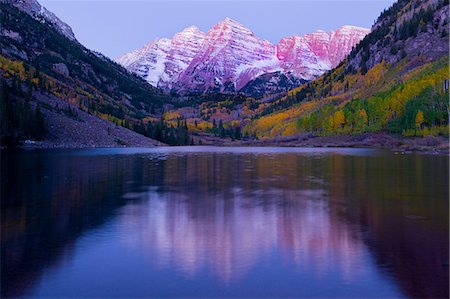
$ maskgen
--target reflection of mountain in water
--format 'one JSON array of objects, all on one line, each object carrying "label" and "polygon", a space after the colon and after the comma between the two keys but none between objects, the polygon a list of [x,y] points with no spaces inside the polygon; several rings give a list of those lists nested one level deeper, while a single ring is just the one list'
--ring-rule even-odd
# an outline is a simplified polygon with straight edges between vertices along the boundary
[{"label": "reflection of mountain in water", "polygon": [[[162,268],[171,264],[191,278],[204,267],[211,268],[224,282],[231,283],[242,278],[253,265],[277,251],[284,256],[286,264],[319,275],[337,268],[347,282],[366,272],[362,262],[369,249],[383,275],[394,279],[408,297],[448,297],[448,157],[383,155],[377,156],[358,156],[334,154],[239,154],[223,153],[151,154],[90,156],[71,151],[2,153],[1,176],[1,260],[1,297],[16,297],[28,293],[49,269],[58,267],[63,259],[70,260],[74,254],[72,250],[79,237],[111,220],[120,223],[125,243],[149,254],[157,255]],[[143,194],[143,201],[131,198]]]},{"label": "reflection of mountain in water", "polygon": [[124,207],[120,218],[122,233],[127,243],[144,251],[164,267],[174,266],[187,275],[193,276],[203,268],[211,266],[224,282],[235,280],[244,275],[247,270],[273,252],[280,251],[288,263],[294,263],[296,267],[320,276],[332,270],[342,274],[345,281],[364,274],[363,245],[355,233],[353,236],[347,225],[337,220],[327,209],[327,199],[322,190],[297,190],[288,192],[281,190],[270,190],[269,194],[274,199],[269,202],[244,196],[241,189],[233,189],[231,199],[196,198],[170,193],[160,194],[153,192],[147,194],[149,199],[138,204]]}]

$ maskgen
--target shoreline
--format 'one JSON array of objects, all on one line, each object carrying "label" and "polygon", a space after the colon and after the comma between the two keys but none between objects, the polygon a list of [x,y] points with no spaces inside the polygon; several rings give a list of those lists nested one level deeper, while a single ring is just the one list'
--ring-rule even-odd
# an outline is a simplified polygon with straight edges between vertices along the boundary
[{"label": "shoreline", "polygon": [[[307,135],[309,134],[296,136],[295,138],[288,138],[285,140],[264,140],[260,142],[272,145],[276,142],[278,146],[315,147],[333,147],[356,148],[362,148],[383,149],[403,153],[416,153],[442,155],[449,155],[449,142],[448,138],[431,136],[423,137],[406,137],[384,133],[365,133],[367,134],[355,135],[316,136]],[[255,145],[260,144],[256,141]]]},{"label": "shoreline", "polygon": [[[449,139],[442,136],[436,137],[432,136],[422,137],[406,137],[384,133],[365,133],[367,134],[353,135],[315,136],[309,134],[305,134],[280,138],[252,140],[232,140],[229,138],[220,138],[210,134],[199,134],[193,136],[197,141],[194,146],[254,147],[292,147],[315,148],[364,148],[389,150],[396,153],[406,154],[413,153],[439,155],[449,155]],[[47,141],[28,141],[14,148],[31,150],[40,149],[78,149],[101,148],[114,148],[151,147],[170,146],[162,143],[152,144],[132,143],[126,144],[86,144],[58,142],[46,140]],[[203,141],[201,145],[197,144],[199,140]]]},{"label": "shoreline", "polygon": [[229,138],[224,139],[213,136],[209,134],[201,134],[198,136],[204,145],[229,146],[263,146],[294,147],[317,148],[331,147],[350,148],[366,148],[390,150],[394,152],[407,153],[416,153],[442,155],[449,155],[449,138],[444,136],[406,137],[399,135],[381,132],[377,133],[366,133],[355,135],[344,135],[318,136],[311,134],[301,134],[293,136],[252,140],[232,140]]}]

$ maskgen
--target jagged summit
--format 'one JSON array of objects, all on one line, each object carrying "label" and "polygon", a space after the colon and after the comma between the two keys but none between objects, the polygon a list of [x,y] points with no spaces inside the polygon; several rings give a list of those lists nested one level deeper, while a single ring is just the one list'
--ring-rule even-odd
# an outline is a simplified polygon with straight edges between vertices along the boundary
[{"label": "jagged summit", "polygon": [[180,32],[174,35],[181,34],[188,35],[193,34],[197,34],[199,33],[204,34],[197,26],[193,25],[184,29]]},{"label": "jagged summit", "polygon": [[214,26],[208,31],[208,35],[213,36],[225,36],[229,38],[231,38],[236,35],[243,35],[254,36],[254,34],[249,28],[238,22],[230,18],[226,17],[224,20],[218,23]]},{"label": "jagged summit", "polygon": [[225,19],[217,24],[227,24],[232,26],[241,27],[246,27],[242,25],[242,24],[235,20],[231,18],[227,17],[225,17]]},{"label": "jagged summit", "polygon": [[366,30],[368,29],[352,25],[344,25],[339,28],[341,29],[357,30]]},{"label": "jagged summit", "polygon": [[200,31],[200,29],[196,26],[195,25],[191,25],[191,26],[185,28],[183,31]]},{"label": "jagged summit", "polygon": [[182,93],[227,92],[235,92],[240,90],[250,81],[263,74],[278,72],[285,73],[303,80],[311,80],[337,65],[365,35],[369,33],[369,29],[348,25],[343,26],[334,31],[328,32],[321,30],[302,36],[297,35],[281,39],[277,46],[259,37],[250,29],[236,20],[227,17],[205,33],[195,26],[191,26],[174,35],[167,48],[159,46],[161,39],[155,41],[156,45],[151,43],[142,49],[121,56],[116,61],[131,71],[143,77],[152,85]]}]

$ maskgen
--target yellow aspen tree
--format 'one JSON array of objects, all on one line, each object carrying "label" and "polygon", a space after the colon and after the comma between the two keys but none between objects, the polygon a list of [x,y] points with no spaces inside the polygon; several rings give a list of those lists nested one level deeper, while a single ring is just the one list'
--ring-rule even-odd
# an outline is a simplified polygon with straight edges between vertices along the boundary
[{"label": "yellow aspen tree", "polygon": [[333,117],[333,129],[336,130],[342,128],[345,124],[345,117],[344,113],[340,110],[336,111]]},{"label": "yellow aspen tree", "polygon": [[424,116],[422,111],[420,110],[419,110],[416,115],[415,120],[416,131],[417,130],[423,129],[422,128],[422,126],[424,122]]},{"label": "yellow aspen tree", "polygon": [[362,130],[367,126],[368,122],[368,116],[366,111],[363,107],[363,109],[358,110],[357,115],[358,115],[357,128]]}]

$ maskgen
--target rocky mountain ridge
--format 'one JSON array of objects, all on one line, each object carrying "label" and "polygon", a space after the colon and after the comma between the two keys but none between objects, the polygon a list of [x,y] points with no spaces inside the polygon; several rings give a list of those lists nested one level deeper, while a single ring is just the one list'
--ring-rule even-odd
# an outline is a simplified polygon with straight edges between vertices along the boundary
[{"label": "rocky mountain ridge", "polygon": [[137,74],[153,85],[168,91],[174,91],[181,94],[192,93],[208,93],[217,92],[230,93],[247,89],[246,84],[262,75],[259,81],[265,78],[274,79],[267,75],[271,73],[277,74],[281,73],[295,80],[287,80],[294,82],[311,80],[337,65],[370,30],[353,26],[344,26],[334,31],[326,32],[321,30],[302,36],[285,37],[276,45],[258,37],[248,28],[234,20],[227,18],[212,28],[206,33],[201,32],[197,27],[192,26],[175,35],[172,40],[164,38],[152,41],[142,48],[119,57],[116,61],[132,72]]},{"label": "rocky mountain ridge", "polygon": [[0,3],[4,3],[12,5],[36,19],[42,22],[49,22],[52,26],[54,28],[72,41],[77,41],[71,27],[61,20],[53,13],[40,4],[37,0],[0,0]]}]

